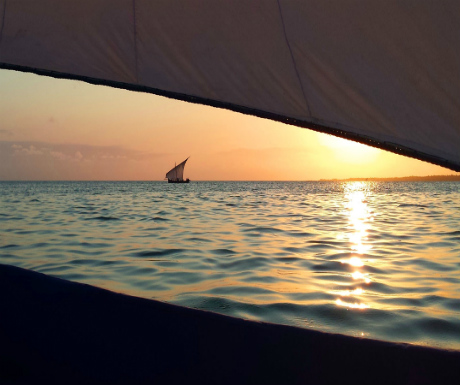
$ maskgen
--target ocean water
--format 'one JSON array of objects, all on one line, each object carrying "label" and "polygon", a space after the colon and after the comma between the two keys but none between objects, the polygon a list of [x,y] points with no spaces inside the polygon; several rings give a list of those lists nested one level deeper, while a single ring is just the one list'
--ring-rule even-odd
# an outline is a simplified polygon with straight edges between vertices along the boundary
[{"label": "ocean water", "polygon": [[460,183],[288,182],[194,182],[182,185],[159,182],[1,182],[0,187],[0,263],[10,264],[66,279],[87,283],[115,291],[249,319],[285,324],[356,336],[460,350]]}]

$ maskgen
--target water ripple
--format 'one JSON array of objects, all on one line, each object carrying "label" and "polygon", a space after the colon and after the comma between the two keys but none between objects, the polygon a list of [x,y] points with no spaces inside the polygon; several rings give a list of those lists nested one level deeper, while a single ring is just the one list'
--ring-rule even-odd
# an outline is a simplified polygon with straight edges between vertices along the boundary
[{"label": "water ripple", "polygon": [[79,281],[130,294],[218,312],[234,316],[352,335],[433,346],[460,349],[460,183],[419,183],[201,182],[179,187],[157,182],[2,182],[0,200],[0,261],[67,279]]}]

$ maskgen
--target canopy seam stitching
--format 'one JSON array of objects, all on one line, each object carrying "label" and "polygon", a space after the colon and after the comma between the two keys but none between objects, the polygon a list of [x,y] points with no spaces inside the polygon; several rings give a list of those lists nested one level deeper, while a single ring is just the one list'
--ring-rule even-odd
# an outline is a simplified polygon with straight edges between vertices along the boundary
[{"label": "canopy seam stitching", "polygon": [[139,84],[138,67],[138,58],[137,39],[137,28],[136,9],[136,0],[133,0],[133,26],[134,44],[135,64],[136,83]]},{"label": "canopy seam stitching", "polygon": [[[1,43],[3,35],[3,31],[5,23],[5,19],[7,3],[7,0],[4,0],[4,7],[3,11],[2,20],[0,31],[0,43]],[[0,56],[1,54],[1,44],[0,46]]]},{"label": "canopy seam stitching", "polygon": [[284,34],[285,40],[290,53],[291,58],[296,75],[306,104],[308,111],[309,115],[311,118],[313,117],[311,111],[307,96],[306,95],[297,67],[295,59],[293,54],[292,49],[287,36],[285,24],[282,12],[281,6],[279,0],[277,0],[278,7]]}]

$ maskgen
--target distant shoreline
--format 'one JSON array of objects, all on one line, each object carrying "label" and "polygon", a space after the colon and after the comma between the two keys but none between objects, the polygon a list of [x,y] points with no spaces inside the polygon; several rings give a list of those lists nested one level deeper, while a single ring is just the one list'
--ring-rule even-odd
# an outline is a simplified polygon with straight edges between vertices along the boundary
[{"label": "distant shoreline", "polygon": [[430,176],[416,176],[400,177],[378,178],[359,178],[337,179],[321,179],[318,181],[323,182],[368,182],[366,181],[373,182],[439,182],[456,181],[460,181],[460,175],[434,175]]},{"label": "distant shoreline", "polygon": [[[191,182],[444,182],[451,181],[460,182],[460,175],[453,175],[416,176],[380,178],[372,177],[367,178],[327,179],[305,180],[194,180]],[[160,182],[167,183],[163,180],[0,180],[0,183],[9,183],[13,182],[17,183],[51,182],[63,183],[82,182],[89,183],[94,182],[98,183],[103,182],[113,182],[117,183],[132,182]]]}]

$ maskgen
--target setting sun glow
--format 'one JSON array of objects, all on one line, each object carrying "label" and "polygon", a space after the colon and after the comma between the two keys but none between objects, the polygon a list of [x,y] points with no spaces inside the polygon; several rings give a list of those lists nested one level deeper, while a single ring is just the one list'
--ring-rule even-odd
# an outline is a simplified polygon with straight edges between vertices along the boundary
[{"label": "setting sun glow", "polygon": [[86,84],[80,81],[60,80],[13,71],[0,70],[0,113],[2,120],[0,127],[0,180],[162,180],[169,169],[190,155],[190,160],[187,165],[186,176],[192,180],[309,180],[368,177],[392,177],[416,175],[450,174],[449,170],[423,162],[403,157],[350,141],[292,126],[221,109],[184,102],[148,94]]},{"label": "setting sun glow", "polygon": [[349,164],[366,164],[375,160],[381,150],[359,143],[329,135],[321,135],[320,143],[333,151],[334,156],[338,162]]}]

